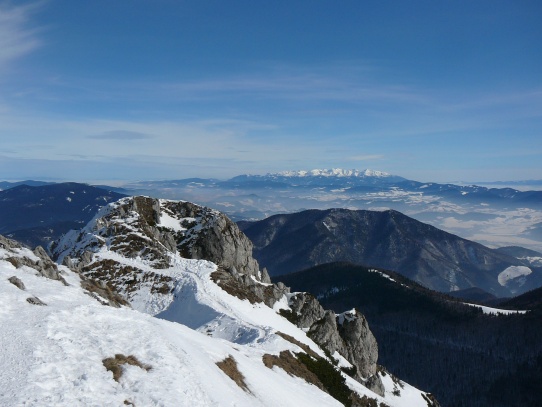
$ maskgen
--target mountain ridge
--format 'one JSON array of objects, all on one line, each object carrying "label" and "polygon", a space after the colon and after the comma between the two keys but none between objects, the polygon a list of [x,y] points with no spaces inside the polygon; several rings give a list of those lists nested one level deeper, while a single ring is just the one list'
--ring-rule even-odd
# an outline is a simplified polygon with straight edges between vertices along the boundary
[{"label": "mountain ridge", "polygon": [[330,209],[326,210],[308,210],[292,214],[276,215],[260,221],[241,223],[243,231],[252,241],[255,247],[254,255],[261,265],[267,268],[271,276],[298,271],[315,265],[338,261],[347,261],[396,271],[427,287],[446,292],[473,287],[478,287],[497,296],[505,296],[526,291],[540,282],[540,271],[516,258],[503,254],[418,221],[396,211],[390,210],[381,212],[360,210]]}]

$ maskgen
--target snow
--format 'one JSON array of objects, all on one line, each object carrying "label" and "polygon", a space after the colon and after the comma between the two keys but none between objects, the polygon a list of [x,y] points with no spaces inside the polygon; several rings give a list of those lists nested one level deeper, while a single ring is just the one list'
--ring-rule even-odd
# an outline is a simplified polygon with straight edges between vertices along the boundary
[{"label": "snow", "polygon": [[395,282],[397,281],[388,275],[378,270],[374,269],[370,269],[367,271],[374,273],[380,274],[383,277],[393,282]]},{"label": "snow", "polygon": [[337,366],[341,368],[351,368],[353,365],[346,359],[337,351],[336,351],[332,354],[332,358],[336,360],[337,362]]},{"label": "snow", "polygon": [[271,176],[298,177],[316,176],[331,177],[377,177],[381,178],[390,176],[390,174],[384,172],[367,169],[365,170],[358,170],[352,169],[348,170],[336,168],[337,169],[315,169],[308,171],[304,170],[292,171],[286,171],[280,172],[276,174],[267,174]]},{"label": "snow", "polygon": [[348,311],[342,312],[344,313],[337,314],[338,322],[339,325],[342,325],[344,322],[346,320],[350,322],[354,320],[357,312],[355,308]]},{"label": "snow", "polygon": [[391,406],[427,406],[427,402],[423,398],[419,390],[405,382],[398,380],[397,383],[393,380],[390,374],[383,375],[382,373],[379,373],[380,377],[385,389],[385,393],[386,403]]},{"label": "snow", "polygon": [[511,266],[502,271],[498,276],[498,281],[501,286],[507,286],[508,282],[519,277],[527,276],[532,273],[531,269],[525,266]]},{"label": "snow", "polygon": [[[241,406],[312,405],[341,406],[336,400],[300,379],[292,378],[278,368],[271,370],[262,364],[263,353],[298,347],[269,332],[266,342],[253,341],[246,346],[211,337],[180,324],[158,318],[127,308],[118,309],[103,306],[82,291],[78,283],[78,275],[60,266],[70,286],[66,287],[59,282],[37,276],[35,270],[24,267],[16,270],[9,262],[0,261],[0,363],[4,368],[0,370],[0,405],[7,407],[24,405],[33,406],[121,406],[126,400],[140,406],[185,406],[236,405]],[[104,367],[101,361],[118,353],[136,356],[140,361],[153,367],[149,372],[134,366],[127,367],[118,384],[111,375]],[[246,393],[216,367],[215,363],[229,356],[233,356],[245,378],[250,393]],[[25,283],[26,291],[22,291],[6,280],[15,274]],[[32,295],[39,297],[47,306],[30,305],[25,299]]]},{"label": "snow", "polygon": [[479,304],[464,303],[464,304],[482,309],[482,310],[484,314],[499,315],[521,314],[524,314],[528,311],[524,310],[511,310],[494,308],[486,306],[478,305]]},{"label": "snow", "polygon": [[169,228],[176,231],[183,231],[187,229],[183,227],[182,227],[179,219],[173,217],[165,211],[162,211],[161,214],[160,218],[160,222],[159,222],[161,226]]}]

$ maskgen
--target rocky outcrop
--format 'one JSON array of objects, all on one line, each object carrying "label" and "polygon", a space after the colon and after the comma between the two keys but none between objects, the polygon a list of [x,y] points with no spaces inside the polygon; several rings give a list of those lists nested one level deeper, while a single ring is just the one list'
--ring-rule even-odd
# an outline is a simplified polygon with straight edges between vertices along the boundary
[{"label": "rocky outcrop", "polygon": [[87,263],[92,260],[86,252],[98,251],[103,246],[128,258],[140,258],[147,261],[155,269],[170,267],[170,254],[177,251],[185,258],[208,260],[229,271],[250,275],[265,283],[271,283],[268,275],[259,271],[258,263],[252,258],[252,245],[249,240],[229,218],[217,211],[188,202],[162,200],[140,196],[122,199],[104,208],[98,214],[82,231],[73,231],[67,234],[58,242],[52,246],[52,252],[59,261],[69,264],[71,260],[63,260],[68,257],[78,259],[75,262],[71,261],[72,267],[81,262],[83,256],[87,255]]},{"label": "rocky outcrop", "polygon": [[289,303],[292,313],[284,313],[287,318],[301,328],[308,330],[309,337],[332,355],[337,352],[355,367],[354,377],[378,394],[383,395],[384,389],[377,372],[378,345],[364,316],[355,310],[350,311],[337,315],[332,311],[324,310],[315,297],[307,293],[295,293],[290,298]]},{"label": "rocky outcrop", "polygon": [[18,277],[14,276],[12,276],[7,280],[21,290],[26,290],[26,288],[24,284]]},{"label": "rocky outcrop", "polygon": [[32,252],[32,256],[26,255],[17,255],[17,252],[21,251],[22,247],[20,244],[3,236],[0,236],[0,248],[4,248],[13,253],[13,256],[7,257],[6,260],[10,262],[14,267],[18,268],[26,266],[36,270],[37,274],[50,279],[59,281],[66,285],[68,285],[64,278],[61,276],[57,266],[49,257],[43,248],[39,246]]},{"label": "rocky outcrop", "polygon": [[354,365],[358,367],[358,371],[362,376],[367,377],[376,373],[376,364],[378,357],[378,346],[375,338],[369,328],[368,323],[364,315],[354,309],[338,315],[335,320],[337,324],[340,337],[342,338],[346,347],[345,351],[347,355],[344,355],[348,361],[352,360]]},{"label": "rocky outcrop", "polygon": [[223,214],[217,211],[188,202],[180,201],[162,201],[162,208],[168,215],[182,220],[182,225],[187,229],[176,234],[176,244],[181,253],[188,258],[209,260],[221,266],[227,270],[231,270],[236,272],[253,276],[265,283],[270,283],[269,275],[260,273],[258,264],[252,255],[253,246],[249,239],[241,232],[236,224]]},{"label": "rocky outcrop", "polygon": [[303,329],[309,329],[318,321],[325,317],[325,311],[316,298],[309,293],[299,292],[301,293],[295,293],[289,298],[289,303],[292,313],[292,321],[298,326]]}]

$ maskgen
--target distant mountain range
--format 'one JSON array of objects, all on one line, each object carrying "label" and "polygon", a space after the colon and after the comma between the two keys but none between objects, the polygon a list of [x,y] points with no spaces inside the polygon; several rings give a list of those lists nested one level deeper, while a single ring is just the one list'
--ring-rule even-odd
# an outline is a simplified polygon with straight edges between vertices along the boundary
[{"label": "distant mountain range", "polygon": [[340,209],[309,210],[291,214],[276,215],[257,222],[240,222],[240,227],[254,244],[254,255],[261,265],[267,268],[270,275],[287,274],[317,265],[338,261],[344,261],[393,270],[433,290],[447,292],[476,287],[497,296],[506,297],[521,293],[542,285],[542,269],[508,254],[497,251],[448,233],[392,210],[382,212]]},{"label": "distant mountain range", "polygon": [[23,185],[30,186],[42,186],[56,184],[53,182],[36,181],[32,180],[25,180],[27,181],[10,182],[4,181],[0,181],[0,191],[3,190],[12,188]]},{"label": "distant mountain range", "polygon": [[261,175],[240,175],[227,180],[192,178],[186,179],[159,181],[143,181],[126,185],[127,189],[159,190],[163,188],[207,188],[230,189],[273,188],[287,187],[297,189],[303,189],[315,187],[330,189],[344,188],[346,192],[363,192],[391,190],[396,191],[401,191],[426,195],[435,194],[443,198],[456,199],[463,199],[473,202],[479,201],[484,202],[489,200],[493,203],[506,203],[515,202],[542,207],[542,191],[521,191],[510,188],[489,188],[473,185],[440,184],[431,182],[425,183],[411,180],[395,175],[373,170],[316,169],[312,170],[286,171]]}]

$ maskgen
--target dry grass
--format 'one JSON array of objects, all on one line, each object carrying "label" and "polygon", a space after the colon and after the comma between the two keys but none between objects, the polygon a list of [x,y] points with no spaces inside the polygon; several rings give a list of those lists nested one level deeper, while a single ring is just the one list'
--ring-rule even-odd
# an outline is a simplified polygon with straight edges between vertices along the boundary
[{"label": "dry grass", "polygon": [[239,370],[236,362],[234,358],[230,355],[225,359],[215,364],[229,377],[241,388],[246,392],[250,392],[245,382],[245,379],[243,375]]},{"label": "dry grass", "polygon": [[110,358],[103,359],[102,362],[104,366],[107,370],[112,372],[114,380],[118,382],[123,373],[122,365],[127,364],[138,367],[147,371],[151,370],[151,366],[141,363],[135,356],[131,355],[126,356],[122,354],[116,354],[114,357]]},{"label": "dry grass", "polygon": [[[81,287],[90,293],[92,297],[96,299],[104,305],[109,305],[118,308],[123,305],[124,306],[131,306],[122,296],[105,284],[100,281],[96,281],[88,278],[83,278],[81,281]],[[103,302],[99,297],[106,299],[108,303]]]},{"label": "dry grass", "polygon": [[274,366],[278,366],[291,376],[299,377],[325,391],[325,389],[322,383],[314,373],[312,372],[289,351],[285,350],[280,352],[279,356],[268,354],[263,355],[263,362],[265,366],[271,369]]},{"label": "dry grass", "polygon": [[315,358],[319,357],[317,353],[312,350],[308,345],[302,343],[291,336],[287,334],[278,331],[274,333],[281,337],[289,342],[294,344],[298,346],[302,349],[309,355]]}]

